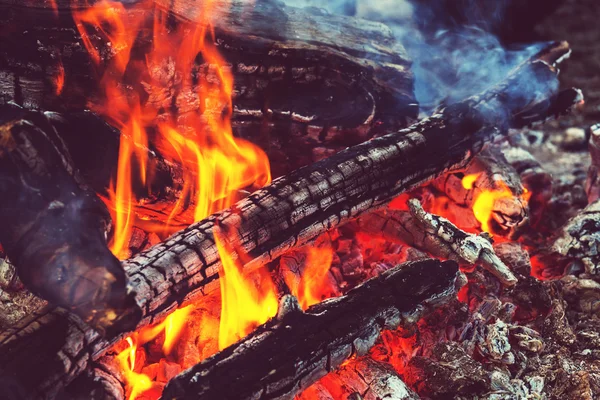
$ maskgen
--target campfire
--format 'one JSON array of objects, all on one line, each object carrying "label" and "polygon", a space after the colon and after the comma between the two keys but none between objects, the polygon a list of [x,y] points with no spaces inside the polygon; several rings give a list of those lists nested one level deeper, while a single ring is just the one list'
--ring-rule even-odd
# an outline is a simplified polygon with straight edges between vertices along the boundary
[{"label": "campfire", "polygon": [[[0,49],[0,188],[1,291],[0,388],[7,399],[104,399],[127,400],[174,399],[472,399],[593,398],[599,391],[597,320],[599,126],[545,137],[541,130],[584,106],[582,91],[559,84],[559,71],[572,51],[567,41],[536,43],[510,50],[501,46],[476,50],[481,70],[487,70],[501,48],[504,61],[488,75],[468,70],[475,82],[467,88],[460,69],[473,60],[451,58],[468,34],[431,35],[417,21],[427,3],[400,1],[391,14],[361,2],[341,15],[291,2],[226,0],[52,1],[18,3],[0,0],[5,39]],[[575,172],[574,150],[586,155],[588,145],[592,161],[579,193],[560,174]],[[487,31],[469,26],[469,39],[504,35],[495,24]],[[452,74],[431,62],[445,56]]]}]

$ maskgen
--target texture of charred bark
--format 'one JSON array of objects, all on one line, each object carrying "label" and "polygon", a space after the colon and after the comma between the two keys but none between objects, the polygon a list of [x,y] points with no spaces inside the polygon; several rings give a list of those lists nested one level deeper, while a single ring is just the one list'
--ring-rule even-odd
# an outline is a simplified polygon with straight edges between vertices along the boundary
[{"label": "texture of charred bark", "polygon": [[341,297],[327,300],[309,308],[304,314],[299,308],[280,313],[277,318],[260,327],[251,335],[191,368],[171,380],[163,392],[163,399],[291,399],[298,393],[338,366],[352,355],[363,356],[376,341],[382,329],[393,329],[416,322],[427,310],[455,295],[457,281],[460,274],[456,263],[449,261],[427,260],[403,264],[368,281]]},{"label": "texture of charred bark", "polygon": [[94,192],[84,185],[73,167],[68,151],[47,120],[37,113],[28,113],[17,107],[5,106],[1,109],[0,142],[0,221],[2,225],[0,240],[23,283],[32,291],[54,304],[62,306],[82,317],[89,324],[103,330],[129,317],[131,297],[126,293],[126,276],[118,260],[111,254],[106,245],[106,237],[111,225],[110,217],[106,208]]},{"label": "texture of charred bark", "polygon": [[[133,312],[141,312],[142,316],[137,322],[138,327],[160,321],[176,308],[219,288],[218,275],[221,264],[213,234],[213,228],[218,225],[230,247],[244,254],[245,270],[257,268],[275,259],[291,249],[307,244],[324,232],[385,204],[402,192],[415,187],[453,168],[464,167],[487,141],[506,132],[510,126],[523,126],[563,112],[579,100],[580,93],[574,89],[557,94],[556,68],[550,65],[569,50],[565,44],[554,44],[534,59],[526,62],[512,73],[505,81],[481,94],[444,109],[408,129],[387,135],[350,148],[329,158],[300,169],[279,179],[228,209],[207,218],[172,236],[164,242],[122,263],[128,276],[130,292],[134,295],[137,304]],[[39,385],[48,385],[47,379],[58,387],[72,380],[75,375],[65,371],[47,371],[45,376],[38,376],[34,382],[29,376],[23,376],[23,385],[33,394],[29,398],[50,396],[39,390]],[[82,358],[97,358],[110,344],[106,342],[93,348],[83,347],[79,339],[66,336],[63,341],[65,348],[77,348]],[[514,88],[520,79],[529,79],[531,89],[525,93],[516,93]],[[21,328],[42,333],[47,327],[39,325]],[[49,349],[39,346],[31,350],[33,354],[48,353]],[[10,370],[10,364],[1,364],[3,370]],[[34,363],[36,356],[23,357]],[[27,341],[26,336],[15,340]]]},{"label": "texture of charred bark", "polygon": [[508,162],[517,172],[523,185],[529,192],[530,196],[528,201],[529,217],[531,225],[535,226],[540,220],[547,204],[552,197],[553,183],[552,175],[544,169],[536,158],[526,150],[519,147],[508,146],[502,148],[502,153]]},{"label": "texture of charred bark", "polygon": [[[418,106],[413,93],[413,78],[408,58],[401,44],[397,43],[390,29],[383,24],[327,14],[316,9],[306,10],[289,7],[274,1],[247,2],[233,1],[212,4],[211,19],[215,29],[215,47],[228,64],[234,79],[232,121],[235,134],[257,143],[278,167],[273,173],[278,176],[349,146],[363,142],[375,134],[372,127],[385,131],[405,127],[417,118]],[[27,107],[58,111],[77,110],[102,102],[102,91],[96,82],[103,71],[94,67],[71,16],[70,1],[58,0],[58,13],[49,6],[33,7],[18,1],[4,0],[0,2],[0,21],[3,26],[4,39],[0,45],[0,101],[12,100]],[[180,115],[178,122],[184,124],[188,117],[203,113],[197,87],[183,87],[172,66],[173,60],[164,59],[156,65],[149,65],[141,86],[138,82],[123,82],[160,113]],[[176,25],[191,26],[202,20],[202,5],[196,0],[155,0],[153,7],[169,9]],[[153,8],[143,9],[136,4],[149,2],[124,1],[129,16],[143,17],[147,21],[132,52],[132,61],[145,62],[151,36]],[[100,31],[89,28],[89,37],[106,64],[122,50],[104,40]],[[215,68],[204,61],[195,67],[200,77],[209,75]],[[58,95],[55,82],[62,70],[65,85]]]},{"label": "texture of charred bark", "polygon": [[376,361],[369,357],[361,357],[346,363],[320,381],[332,393],[357,393],[364,400],[418,400],[421,398],[405,384],[402,379],[390,365]]},{"label": "texture of charred bark", "polygon": [[600,254],[599,250],[600,238],[600,199],[589,205],[581,211],[564,226],[551,247],[551,253],[557,255],[557,258],[583,264],[587,273],[591,275],[597,275],[600,264]]},{"label": "texture of charred bark", "polygon": [[358,226],[364,231],[376,237],[380,237],[395,242],[400,241],[436,256],[454,260],[460,263],[473,265],[480,264],[498,278],[502,283],[511,286],[517,283],[517,279],[507,266],[496,255],[489,239],[483,235],[473,235],[460,230],[445,218],[425,212],[419,202],[412,198],[409,202],[409,211],[389,210],[374,212],[358,219]]},{"label": "texture of charred bark", "polygon": [[590,137],[588,146],[592,161],[589,168],[585,188],[589,203],[593,203],[600,198],[600,123],[590,127]]}]

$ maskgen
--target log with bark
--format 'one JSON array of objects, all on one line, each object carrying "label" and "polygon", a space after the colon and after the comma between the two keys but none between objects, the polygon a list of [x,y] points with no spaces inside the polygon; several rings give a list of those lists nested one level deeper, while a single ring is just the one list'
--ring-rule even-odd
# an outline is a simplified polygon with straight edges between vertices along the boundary
[{"label": "log with bark", "polygon": [[[490,219],[487,223],[494,232],[505,234],[514,234],[516,230],[528,221],[528,206],[520,176],[506,159],[498,147],[491,146],[477,156],[474,160],[464,171],[454,174],[449,174],[434,181],[433,185],[448,196],[453,201],[468,208],[472,209],[481,194],[485,191],[504,193],[493,201]],[[467,182],[463,181],[465,177],[472,178]]]},{"label": "log with bark", "polygon": [[278,314],[277,318],[262,326],[245,338],[184,372],[170,381],[163,393],[163,399],[290,399],[349,358],[366,354],[383,329],[395,329],[399,326],[406,327],[415,322],[430,308],[455,295],[460,273],[455,262],[449,261],[427,260],[407,263],[390,270],[352,290],[345,296],[327,300],[302,312],[299,307]]},{"label": "log with bark", "polygon": [[16,268],[19,278],[31,291],[54,304],[65,307],[83,318],[85,322],[101,331],[115,324],[117,320],[129,319],[131,298],[126,289],[126,276],[119,262],[106,247],[106,237],[112,223],[107,209],[90,188],[83,183],[74,167],[64,143],[46,119],[40,113],[29,113],[16,106],[5,106],[0,109],[0,190],[3,194],[0,198],[1,244]]},{"label": "log with bark", "polygon": [[[557,70],[553,65],[568,53],[568,46],[562,42],[550,46],[534,58],[525,62],[502,82],[483,93],[442,109],[432,116],[411,127],[348,149],[279,179],[228,209],[207,218],[174,235],[166,241],[122,263],[129,280],[129,289],[137,301],[132,314],[141,313],[141,318],[135,322],[139,327],[160,321],[176,308],[189,303],[219,287],[218,274],[221,264],[213,235],[215,225],[228,234],[227,241],[244,256],[246,270],[256,269],[290,250],[308,243],[324,232],[385,204],[400,193],[415,187],[454,168],[463,168],[485,143],[508,132],[509,128],[527,125],[564,112],[580,101],[580,92],[572,89],[558,93]],[[57,347],[49,347],[42,341],[29,339],[35,334],[41,337],[55,326],[67,326],[71,323],[58,313],[49,324],[24,324],[7,333],[0,342],[0,374],[8,376],[31,398],[52,398],[81,371],[80,367],[71,369],[72,365],[83,366],[87,360],[99,357],[112,342],[97,340],[97,334],[90,329],[85,329],[86,343],[78,336],[63,336],[63,353],[76,354],[70,365],[56,363],[59,367],[39,370],[33,375],[29,364],[38,360],[57,360]],[[528,82],[527,91],[520,90],[523,79]],[[24,352],[21,347],[22,343],[29,344]]]},{"label": "log with bark", "polygon": [[[306,10],[289,7],[274,1],[246,2],[237,0],[230,2],[216,2],[212,11],[216,48],[230,67],[234,79],[232,121],[234,133],[257,143],[279,167],[275,175],[287,173],[333,152],[369,139],[378,131],[405,127],[417,118],[418,106],[413,93],[413,77],[405,51],[386,25],[347,17],[327,15],[316,9]],[[0,5],[0,20],[4,33],[0,49],[0,101],[14,101],[26,107],[65,112],[95,106],[102,102],[102,91],[96,83],[105,66],[126,50],[111,44],[98,29],[82,25],[103,61],[98,69],[92,63],[71,15],[71,0],[58,0],[56,14],[48,1],[36,7],[13,0],[1,0]],[[127,6],[122,10],[130,20],[140,18],[146,21],[132,52],[132,63],[141,62],[145,65],[142,81],[122,82],[160,114],[175,114],[183,124],[191,115],[202,114],[197,88],[184,87],[174,70],[172,59],[156,60],[158,66],[146,61],[152,29],[152,18],[157,10],[166,9],[175,17],[170,28],[189,29],[204,20],[202,4],[198,0],[156,1],[121,1]],[[199,81],[216,69],[203,60],[195,69],[197,74],[193,79]],[[57,92],[56,81],[59,74],[65,81]]]}]

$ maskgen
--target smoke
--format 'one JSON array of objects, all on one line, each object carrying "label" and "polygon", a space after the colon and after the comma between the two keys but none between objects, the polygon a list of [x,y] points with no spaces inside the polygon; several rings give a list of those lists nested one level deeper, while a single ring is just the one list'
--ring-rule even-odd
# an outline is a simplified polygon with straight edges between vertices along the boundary
[{"label": "smoke", "polygon": [[478,0],[429,0],[425,1],[393,0],[336,0],[323,5],[314,0],[286,0],[286,4],[296,6],[317,5],[332,13],[341,13],[384,23],[392,29],[397,39],[406,49],[413,61],[413,71],[415,75],[415,93],[423,112],[429,113],[432,109],[443,103],[458,101],[477,93],[506,77],[508,72],[541,49],[544,44],[522,45],[504,45],[498,37],[500,27],[510,26],[514,22],[509,19],[510,8],[515,0],[484,1]]}]

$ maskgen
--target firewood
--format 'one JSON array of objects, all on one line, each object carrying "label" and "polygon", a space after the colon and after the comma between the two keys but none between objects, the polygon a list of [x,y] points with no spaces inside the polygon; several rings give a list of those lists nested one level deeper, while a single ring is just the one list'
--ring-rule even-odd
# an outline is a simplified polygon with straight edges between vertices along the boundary
[{"label": "firewood", "polygon": [[[507,133],[509,127],[520,127],[565,112],[581,99],[579,91],[572,89],[558,93],[557,69],[552,65],[568,53],[568,46],[563,43],[552,45],[534,58],[522,64],[504,81],[481,94],[440,110],[432,116],[406,129],[358,145],[278,179],[230,208],[207,218],[172,236],[164,242],[122,263],[128,277],[130,291],[135,296],[137,305],[133,313],[140,312],[142,317],[135,322],[140,327],[162,320],[173,310],[219,288],[218,275],[221,264],[212,231],[216,223],[225,232],[232,247],[245,253],[245,270],[258,268],[288,251],[308,243],[324,232],[384,205],[399,194],[452,169],[464,167],[487,141]],[[0,344],[0,374],[8,374],[31,393],[30,398],[41,397],[50,398],[80,372],[68,368],[39,370],[33,375],[25,365],[40,358],[51,359],[56,356],[56,349],[48,349],[41,342],[28,347],[31,357],[23,357],[22,368],[16,369],[11,360],[17,356],[10,352],[14,342],[29,342],[27,335],[12,338],[10,332]],[[81,343],[81,338],[66,335],[63,342],[65,349],[78,349],[76,363],[98,358],[115,338],[92,347]],[[44,332],[49,328],[41,324],[29,328],[26,324],[18,328],[20,332]],[[513,90],[521,79],[527,79],[529,90],[523,93]],[[40,387],[52,387],[54,391],[42,392]]]},{"label": "firewood", "polygon": [[363,400],[379,400],[383,399],[404,400],[417,400],[421,398],[409,388],[391,366],[381,362],[376,361],[369,357],[362,357],[345,363],[334,372],[329,374],[321,380],[325,388],[332,388],[331,392],[336,393],[340,391],[348,393],[358,393]]},{"label": "firewood", "polygon": [[539,221],[548,202],[552,196],[553,180],[551,174],[544,169],[536,158],[529,152],[523,148],[511,146],[506,146],[502,148],[502,153],[508,162],[517,172],[523,185],[529,192],[531,196],[528,201],[529,214],[529,218],[531,225],[535,226]]},{"label": "firewood", "polygon": [[599,274],[600,258],[598,251],[598,245],[600,242],[600,199],[589,205],[566,223],[557,236],[551,247],[549,261],[553,255],[555,262],[564,263],[582,263],[586,272],[591,275],[595,275]]},{"label": "firewood", "polygon": [[593,203],[600,198],[600,124],[596,124],[589,128],[590,134],[589,145],[589,150],[592,161],[589,168],[585,187],[589,203]]},{"label": "firewood", "polygon": [[462,231],[445,218],[425,212],[417,199],[411,199],[408,203],[409,211],[395,210],[388,210],[371,213],[358,219],[358,224],[363,231],[375,236],[380,236],[391,241],[399,241],[428,252],[434,256],[448,258],[458,262],[472,265],[481,263],[484,268],[493,274],[503,283],[507,285],[514,285],[518,280],[507,266],[501,261],[495,253],[489,238],[484,235],[475,235]]},{"label": "firewood", "polygon": [[[462,172],[455,174],[449,174],[434,180],[434,186],[444,193],[455,202],[472,209],[478,198],[485,191],[506,192],[507,196],[496,199],[493,203],[490,227],[499,233],[512,233],[526,222],[528,217],[528,206],[524,196],[524,189],[519,175],[496,146],[491,146],[475,157],[470,165]],[[462,179],[467,176],[473,177],[466,188]]]},{"label": "firewood", "polygon": [[65,307],[83,318],[87,322],[101,331],[114,324],[116,320],[129,317],[131,297],[126,293],[126,276],[118,260],[111,254],[106,245],[106,236],[111,224],[107,209],[93,191],[83,185],[74,168],[64,144],[51,127],[39,114],[28,113],[18,107],[4,106],[1,111],[0,132],[0,183],[2,195],[0,199],[0,219],[2,226],[0,241],[15,267],[22,282],[32,291],[54,304]]},{"label": "firewood", "polygon": [[163,392],[163,399],[264,399],[290,399],[300,391],[306,388],[350,357],[364,355],[376,341],[382,329],[394,329],[400,326],[406,327],[420,318],[426,310],[454,296],[459,272],[456,263],[449,261],[427,260],[403,264],[368,281],[341,297],[327,300],[302,312],[298,308],[282,313],[247,337],[173,378]]},{"label": "firewood", "polygon": [[[255,142],[274,160],[281,160],[276,175],[290,172],[319,158],[317,149],[339,150],[362,142],[373,136],[375,127],[388,130],[405,127],[416,120],[419,108],[413,93],[413,78],[408,57],[388,27],[379,23],[326,14],[316,9],[306,10],[284,6],[281,2],[263,1],[252,4],[239,0],[214,3],[213,18],[216,49],[231,67],[234,80],[232,125],[235,134]],[[101,95],[95,78],[101,71],[95,71],[71,15],[71,0],[58,0],[58,17],[46,2],[35,7],[11,0],[1,0],[0,5],[0,23],[10,29],[3,38],[0,56],[5,62],[0,67],[0,102],[12,100],[29,108],[58,111],[79,110],[99,103]],[[154,86],[151,77],[168,70],[169,60],[164,59],[164,65],[148,65],[148,78],[134,86],[152,107],[164,113],[179,113],[182,119],[201,110],[196,88]],[[197,0],[155,0],[156,7],[167,9],[177,18],[176,24],[188,26],[203,19]],[[144,1],[124,1],[129,16],[144,16],[147,22],[140,37],[146,38],[150,35],[154,10],[138,7]],[[103,39],[100,32],[90,29],[91,39],[105,63],[121,51]],[[149,47],[146,39],[140,39],[132,52],[133,61],[144,61]],[[64,72],[64,87],[57,96],[55,81],[61,67]],[[210,69],[207,63],[201,71]]]}]

